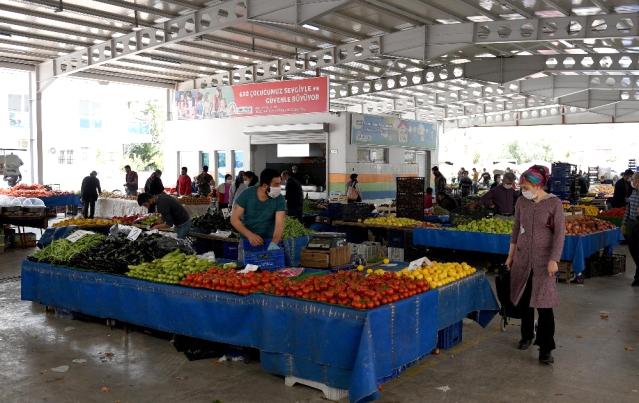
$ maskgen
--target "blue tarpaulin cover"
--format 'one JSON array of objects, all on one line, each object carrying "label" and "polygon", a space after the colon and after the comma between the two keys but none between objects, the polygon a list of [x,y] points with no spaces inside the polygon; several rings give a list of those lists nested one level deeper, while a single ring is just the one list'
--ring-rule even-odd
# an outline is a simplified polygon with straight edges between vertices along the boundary
[{"label": "blue tarpaulin cover", "polygon": [[[413,243],[419,246],[480,252],[507,255],[509,249],[510,235],[435,229],[415,229],[413,233]],[[612,247],[618,244],[622,237],[619,228],[581,236],[566,236],[561,260],[572,261],[572,270],[578,273],[585,271],[585,259],[601,249]]]},{"label": "blue tarpaulin cover", "polygon": [[[336,388],[348,389],[351,402],[376,398],[380,384],[400,373],[405,367],[431,352],[436,346],[438,329],[445,327],[441,325],[440,292],[435,290],[371,310],[363,311],[288,298],[257,294],[242,296],[221,292],[148,282],[121,276],[85,271],[26,261],[22,265],[22,299],[103,318],[110,318],[167,332],[230,344],[257,348],[261,351],[262,365],[267,371],[285,376],[289,375],[321,382]],[[446,321],[453,317],[458,321],[471,312],[486,308],[485,317],[494,316],[498,308],[493,294],[493,305],[489,304],[491,289],[483,273],[461,281],[468,282],[468,287],[454,291],[444,290],[450,297],[471,301],[451,304],[455,311],[443,313]]]},{"label": "blue tarpaulin cover", "polygon": [[80,206],[82,204],[79,195],[72,194],[70,195],[66,195],[46,197],[39,198],[44,202],[45,206],[50,208],[53,207],[76,206]]}]

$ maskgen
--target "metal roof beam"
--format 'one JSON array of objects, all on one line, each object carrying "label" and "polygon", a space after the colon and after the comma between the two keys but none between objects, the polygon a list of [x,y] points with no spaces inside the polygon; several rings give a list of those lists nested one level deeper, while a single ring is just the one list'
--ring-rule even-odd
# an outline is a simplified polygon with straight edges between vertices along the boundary
[{"label": "metal roof beam", "polygon": [[451,11],[443,8],[440,6],[433,5],[430,1],[431,0],[417,0],[417,1],[425,6],[442,14],[447,18],[453,20],[460,22],[466,21],[466,17],[461,15],[455,14]]},{"label": "metal roof beam", "polygon": [[[68,29],[50,26],[32,22],[22,20],[18,20],[5,17],[3,17],[1,21],[4,24],[9,24],[15,26],[19,26],[27,28],[31,28],[35,30],[46,31],[48,32],[66,35],[84,37],[84,38],[102,40],[107,40],[109,36],[100,35],[89,32],[76,31]],[[29,33],[26,33],[26,37],[30,35]]]},{"label": "metal roof beam", "polygon": [[496,0],[496,2],[504,7],[509,9],[520,15],[525,18],[530,19],[534,18],[534,14],[527,11],[524,8],[517,5],[507,0]]},{"label": "metal roof beam", "polygon": [[639,91],[639,87],[638,76],[628,74],[626,75],[594,76],[552,76],[536,78],[532,78],[520,81],[519,85],[522,93],[530,94],[550,98],[557,98],[589,90],[603,90],[632,91]]},{"label": "metal roof beam", "polygon": [[455,0],[462,3],[464,4],[464,5],[473,9],[479,14],[486,17],[491,19],[494,21],[500,20],[501,18],[500,16],[490,12],[486,10],[482,7],[477,4],[479,3],[472,1],[474,0]]},{"label": "metal roof beam", "polygon": [[115,25],[110,25],[97,23],[79,19],[65,17],[57,13],[46,13],[33,10],[26,8],[9,6],[11,5],[0,4],[0,11],[4,11],[17,14],[30,16],[43,19],[82,26],[108,31],[115,32],[126,33],[130,32],[128,29],[114,26]]},{"label": "metal roof beam", "polygon": [[[64,3],[64,11],[70,11],[84,15],[104,18],[104,19],[122,22],[133,25],[136,23],[134,18],[125,16],[121,14],[107,12],[94,8],[80,6],[70,3]],[[59,2],[55,0],[22,0],[31,3],[36,4],[54,9],[58,8]],[[147,22],[139,21],[139,26],[151,26]]]},{"label": "metal roof beam", "polygon": [[[152,15],[169,18],[173,18],[176,16],[174,13],[159,9],[121,0],[93,0],[96,2],[106,4],[131,10],[141,12]],[[66,3],[65,6],[66,9]]]},{"label": "metal roof beam", "polygon": [[556,3],[554,0],[542,0],[545,4],[557,11],[561,12],[564,16],[570,16],[571,14],[571,10],[569,9],[564,8]]},{"label": "metal roof beam", "polygon": [[69,74],[84,70],[134,54],[153,49],[169,43],[174,43],[212,31],[224,28],[247,19],[246,3],[241,0],[229,0],[217,5],[167,21],[163,24],[163,28],[147,28],[101,43],[83,48],[83,49],[42,64],[38,67],[41,82],[55,77]]},{"label": "metal roof beam", "polygon": [[385,14],[390,15],[408,22],[416,26],[436,24],[437,22],[433,19],[420,16],[414,13],[398,6],[392,5],[376,0],[355,0],[359,3],[366,7],[376,10]]},{"label": "metal roof beam", "polygon": [[614,11],[614,9],[613,8],[606,5],[600,0],[589,0],[593,5],[597,7],[601,10],[606,13],[613,13]]},{"label": "metal roof beam", "polygon": [[574,106],[579,108],[594,109],[620,102],[622,100],[620,91],[589,90],[589,91],[569,95],[558,98],[558,103],[565,105]]}]

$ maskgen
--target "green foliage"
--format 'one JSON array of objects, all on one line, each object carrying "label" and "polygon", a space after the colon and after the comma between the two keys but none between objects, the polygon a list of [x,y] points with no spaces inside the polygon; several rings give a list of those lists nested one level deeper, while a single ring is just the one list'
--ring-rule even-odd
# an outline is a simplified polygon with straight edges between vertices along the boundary
[{"label": "green foliage", "polygon": [[134,170],[147,171],[149,170],[162,169],[163,165],[163,154],[161,148],[163,141],[165,116],[164,116],[158,100],[150,100],[146,102],[145,107],[142,112],[142,116],[149,122],[149,133],[151,136],[151,143],[142,143],[128,144],[124,146],[124,154],[128,164],[132,166]]}]

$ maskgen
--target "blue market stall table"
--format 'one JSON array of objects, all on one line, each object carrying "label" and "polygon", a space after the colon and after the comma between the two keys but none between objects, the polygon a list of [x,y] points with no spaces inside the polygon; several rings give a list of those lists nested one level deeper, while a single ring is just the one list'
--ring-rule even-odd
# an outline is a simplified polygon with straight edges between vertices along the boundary
[{"label": "blue market stall table", "polygon": [[[495,254],[508,255],[510,240],[510,235],[450,230],[424,229],[415,229],[413,233],[413,243],[418,246],[481,252]],[[572,262],[572,270],[577,273],[582,273],[585,269],[587,258],[602,249],[610,250],[621,241],[621,231],[617,228],[615,229],[578,236],[571,235],[566,237],[561,260]]]},{"label": "blue market stall table", "polygon": [[85,271],[25,261],[22,267],[22,299],[41,303],[45,305],[102,318],[114,319],[163,331],[219,342],[260,349],[262,367],[269,372],[326,385],[348,392],[351,403],[377,397],[379,385],[396,376],[409,365],[430,353],[437,345],[437,331],[474,313],[483,326],[498,312],[498,305],[486,278],[482,272],[460,281],[458,285],[430,291],[367,311],[282,297],[259,294],[244,296],[215,291],[154,283],[126,277]]},{"label": "blue market stall table", "polygon": [[63,195],[47,197],[39,197],[44,203],[47,208],[64,207],[69,206],[73,206],[77,207],[82,205],[82,203],[79,195],[73,194],[69,194],[67,195]]}]

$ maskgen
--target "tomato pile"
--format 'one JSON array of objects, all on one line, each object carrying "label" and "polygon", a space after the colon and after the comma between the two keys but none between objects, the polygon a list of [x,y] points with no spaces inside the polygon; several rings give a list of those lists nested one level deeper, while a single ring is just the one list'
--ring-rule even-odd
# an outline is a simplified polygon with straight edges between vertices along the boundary
[{"label": "tomato pile", "polygon": [[116,216],[112,217],[112,220],[117,223],[125,225],[130,225],[132,224],[139,219],[143,217],[143,215],[131,215],[129,216]]},{"label": "tomato pile", "polygon": [[621,207],[619,208],[615,208],[605,211],[600,214],[600,216],[605,217],[610,217],[623,218],[625,214],[625,207]]},{"label": "tomato pile", "polygon": [[259,292],[345,306],[360,309],[371,309],[381,305],[391,303],[429,290],[428,282],[424,280],[414,280],[391,273],[373,276],[367,276],[359,272],[345,271],[324,275],[312,276],[297,280],[284,277],[274,273],[266,272],[254,272],[246,274],[240,274],[234,271],[213,268],[204,273],[189,274],[180,284],[186,286],[212,289],[246,295]]},{"label": "tomato pile", "polygon": [[49,190],[42,185],[38,184],[27,185],[29,184],[18,184],[10,189],[0,189],[0,194],[15,197],[50,197],[55,196],[66,195],[70,192],[53,191]]}]

